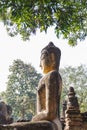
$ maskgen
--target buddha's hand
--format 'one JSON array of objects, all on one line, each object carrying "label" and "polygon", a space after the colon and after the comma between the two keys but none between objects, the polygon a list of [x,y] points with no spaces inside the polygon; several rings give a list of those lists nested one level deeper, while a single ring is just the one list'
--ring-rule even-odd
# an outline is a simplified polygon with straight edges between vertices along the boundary
[{"label": "buddha's hand", "polygon": [[34,116],[31,121],[34,122],[34,121],[38,121],[37,116]]}]

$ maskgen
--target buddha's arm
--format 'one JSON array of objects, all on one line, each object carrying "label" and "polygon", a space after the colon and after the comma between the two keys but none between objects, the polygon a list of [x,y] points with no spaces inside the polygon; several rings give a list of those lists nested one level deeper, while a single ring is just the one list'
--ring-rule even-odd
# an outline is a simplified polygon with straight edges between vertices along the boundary
[{"label": "buddha's arm", "polygon": [[58,83],[58,77],[57,73],[51,73],[51,74],[47,76],[49,77],[47,77],[45,82],[46,92],[46,109],[45,110],[40,112],[35,116],[34,115],[33,121],[48,120],[52,121],[52,120],[56,118],[57,114],[57,103],[56,98]]},{"label": "buddha's arm", "polygon": [[58,98],[58,116],[60,119],[60,101],[62,89],[62,79],[60,74],[58,74],[59,76],[58,75],[59,85]]},{"label": "buddha's arm", "polygon": [[40,98],[38,94],[38,91],[37,94],[37,112],[38,114],[41,110]]}]

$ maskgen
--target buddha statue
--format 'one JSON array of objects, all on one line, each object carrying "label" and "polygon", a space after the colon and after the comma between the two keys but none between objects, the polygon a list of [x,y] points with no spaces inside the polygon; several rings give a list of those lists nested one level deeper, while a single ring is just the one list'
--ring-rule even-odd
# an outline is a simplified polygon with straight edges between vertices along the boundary
[{"label": "buddha statue", "polygon": [[60,49],[55,46],[51,41],[46,47],[42,49],[41,53],[40,62],[40,66],[44,74],[44,75],[39,82],[37,90],[37,113],[32,119],[32,121],[39,121],[46,120],[52,122],[55,126],[55,130],[62,130],[61,124],[60,121],[60,111],[59,113],[60,105],[60,99],[62,87],[62,81],[61,77],[59,73],[59,69],[61,53]]}]

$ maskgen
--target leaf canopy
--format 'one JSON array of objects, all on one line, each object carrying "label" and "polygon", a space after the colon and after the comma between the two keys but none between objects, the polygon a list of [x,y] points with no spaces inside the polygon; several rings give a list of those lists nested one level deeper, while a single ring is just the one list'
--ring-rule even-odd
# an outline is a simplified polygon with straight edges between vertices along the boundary
[{"label": "leaf canopy", "polygon": [[85,39],[85,38],[87,35],[87,1],[85,0],[68,0],[70,1],[64,0],[0,0],[0,17],[4,22],[7,27],[7,32],[8,30],[9,35],[14,36],[20,33],[23,39],[24,40],[28,40],[30,35],[33,33],[35,34],[38,28],[41,32],[43,31],[47,32],[47,29],[50,27],[54,26],[54,29],[57,37],[59,38],[62,34],[63,38],[65,38],[69,40],[69,44],[73,46],[77,44],[77,40],[80,39],[80,40]]}]

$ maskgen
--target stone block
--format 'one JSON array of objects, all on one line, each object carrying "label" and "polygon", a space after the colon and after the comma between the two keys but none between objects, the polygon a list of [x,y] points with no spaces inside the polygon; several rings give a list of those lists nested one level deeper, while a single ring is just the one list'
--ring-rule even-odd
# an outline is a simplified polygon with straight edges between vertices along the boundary
[{"label": "stone block", "polygon": [[37,122],[22,122],[14,123],[7,125],[0,125],[0,130],[54,130],[54,128],[53,123],[52,123],[48,121],[39,121]]}]

